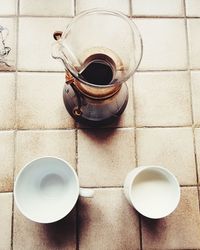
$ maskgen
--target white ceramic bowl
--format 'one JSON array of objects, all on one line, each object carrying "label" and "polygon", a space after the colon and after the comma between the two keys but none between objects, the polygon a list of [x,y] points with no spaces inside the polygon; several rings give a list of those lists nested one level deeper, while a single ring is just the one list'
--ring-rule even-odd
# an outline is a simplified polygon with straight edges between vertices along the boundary
[{"label": "white ceramic bowl", "polygon": [[55,157],[48,157],[50,156],[36,159],[27,164],[19,173],[16,179],[14,187],[14,196],[16,204],[22,214],[31,220],[36,222],[43,223],[49,223],[57,221],[63,218],[71,211],[75,204],[78,198],[79,194],[79,181],[76,173],[74,169],[65,161]]},{"label": "white ceramic bowl", "polygon": [[126,197],[131,205],[140,213],[148,218],[157,219],[167,216],[175,210],[179,202],[180,198],[180,187],[178,182],[175,176],[167,169],[163,167],[159,166],[142,166],[136,168],[129,173],[126,178],[124,184],[124,192]]}]

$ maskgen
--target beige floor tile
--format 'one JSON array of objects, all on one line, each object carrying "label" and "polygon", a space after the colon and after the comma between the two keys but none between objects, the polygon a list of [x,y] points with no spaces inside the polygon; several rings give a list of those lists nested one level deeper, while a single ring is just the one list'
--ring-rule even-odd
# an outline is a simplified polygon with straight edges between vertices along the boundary
[{"label": "beige floor tile", "polygon": [[189,80],[189,76],[187,72],[152,72],[154,73],[146,72],[136,73],[134,80],[135,92],[136,114],[136,122],[137,126],[170,126],[191,125],[191,110]]},{"label": "beige floor tile", "polygon": [[110,250],[133,249],[135,250],[140,249],[139,228],[138,217],[134,209],[130,206],[125,198],[121,189],[96,189],[95,192],[94,197],[89,199],[85,198],[81,198],[79,204],[79,250],[92,249]]},{"label": "beige floor tile", "polygon": [[76,227],[75,210],[72,211],[68,216],[61,220],[55,223],[45,224],[34,223],[23,216],[18,209],[14,205],[14,225],[13,246],[13,250],[21,250],[25,249],[32,250],[51,250],[56,249],[63,250],[67,249],[72,250],[76,250]]},{"label": "beige floor tile", "polygon": [[[197,160],[198,168],[198,172],[199,178],[200,176],[200,128],[196,129],[195,130],[195,140],[196,148]],[[199,184],[200,182],[200,178],[199,179]]]},{"label": "beige floor tile", "polygon": [[136,18],[138,19],[133,19],[140,31],[143,41],[143,57],[140,65],[138,70],[168,70],[187,69],[187,56],[186,37],[184,23],[184,19],[168,19],[164,18],[160,19],[146,18]]},{"label": "beige floor tile", "polygon": [[60,60],[56,60],[52,58],[51,54],[52,50],[52,46],[55,41],[53,38],[53,33],[58,30],[63,31],[67,26],[71,20],[71,18],[42,18],[21,17],[19,20],[19,37],[18,60],[18,69],[24,71],[24,70],[33,71],[64,71],[64,66]]},{"label": "beige floor tile", "polygon": [[200,71],[192,71],[191,74],[191,79],[192,91],[192,95],[193,109],[194,121],[195,125],[200,125]]},{"label": "beige floor tile", "polygon": [[73,130],[66,131],[58,130],[54,130],[52,131],[18,131],[16,138],[16,165],[15,174],[17,174],[20,169],[26,164],[36,158],[44,156],[55,156],[63,159],[70,163],[75,168],[75,131]]},{"label": "beige floor tile", "polygon": [[0,71],[11,71],[15,70],[16,56],[16,20],[17,19],[9,17],[11,18],[0,18]]},{"label": "beige floor tile", "polygon": [[28,15],[35,16],[33,15],[40,16],[73,16],[74,14],[74,1],[72,0],[58,0],[60,1],[52,0],[42,0],[38,1],[30,0],[28,1],[24,0],[20,0],[20,15]]},{"label": "beige floor tile", "polygon": [[0,249],[4,250],[11,249],[11,229],[12,211],[12,194],[10,193],[0,193],[0,223],[1,227],[0,240]]},{"label": "beige floor tile", "polygon": [[186,8],[186,15],[189,17],[200,17],[200,1],[198,0],[185,0]]},{"label": "beige floor tile", "polygon": [[13,187],[13,178],[14,158],[14,132],[12,131],[0,131],[0,163],[1,161],[0,168],[0,191],[12,191]]},{"label": "beige floor tile", "polygon": [[0,113],[0,129],[10,129],[14,128],[15,124],[15,78],[14,73],[0,73],[0,108],[1,106]]},{"label": "beige floor tile", "polygon": [[144,129],[137,129],[137,149],[138,165],[159,165],[164,166],[174,173],[178,179],[181,184],[196,184],[196,171],[194,155],[194,150],[192,128],[152,128],[150,129],[146,128]]},{"label": "beige floor tile", "polygon": [[200,221],[198,201],[197,187],[186,187],[182,189],[181,200],[178,207],[172,214],[165,218],[158,220],[150,220],[143,217],[142,221],[143,249],[157,249],[161,250],[172,249],[200,249]]},{"label": "beige floor tile", "polygon": [[77,0],[76,3],[76,10],[77,14],[83,11],[90,9],[97,8],[115,10],[120,11],[125,14],[128,15],[130,15],[130,8],[129,1],[127,0],[112,0],[108,1],[104,0],[86,0],[88,1],[81,0]]},{"label": "beige floor tile", "polygon": [[200,69],[200,48],[199,44],[200,34],[200,20],[198,19],[188,19],[187,22],[188,27],[189,45],[189,51],[190,63],[190,67],[193,69]]},{"label": "beige floor tile", "polygon": [[65,79],[64,73],[18,73],[17,94],[17,127],[25,129],[30,128],[74,128],[74,121],[68,113],[64,106],[63,99],[63,90]]},{"label": "beige floor tile", "polygon": [[1,0],[1,4],[0,13],[1,16],[6,15],[16,15],[17,9],[17,0]]},{"label": "beige floor tile", "polygon": [[164,1],[156,0],[132,0],[132,14],[136,16],[138,15],[139,16],[182,16],[184,15],[183,6],[183,1],[181,0],[162,0]]},{"label": "beige floor tile", "polygon": [[129,171],[135,167],[134,146],[134,129],[100,129],[84,130],[78,130],[78,171],[81,185],[86,186],[119,186],[123,185],[124,178]]}]

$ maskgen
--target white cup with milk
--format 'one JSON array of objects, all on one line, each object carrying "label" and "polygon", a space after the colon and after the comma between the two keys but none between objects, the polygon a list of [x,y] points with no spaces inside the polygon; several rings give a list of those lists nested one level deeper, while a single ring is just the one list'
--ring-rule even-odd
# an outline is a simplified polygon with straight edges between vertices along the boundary
[{"label": "white cup with milk", "polygon": [[173,212],[176,208],[179,202],[180,198],[180,187],[178,182],[175,176],[167,169],[163,167],[159,166],[141,166],[137,167],[127,174],[124,184],[124,192],[126,197],[128,201],[138,212],[144,216],[149,218],[156,219],[162,218],[168,215]]}]

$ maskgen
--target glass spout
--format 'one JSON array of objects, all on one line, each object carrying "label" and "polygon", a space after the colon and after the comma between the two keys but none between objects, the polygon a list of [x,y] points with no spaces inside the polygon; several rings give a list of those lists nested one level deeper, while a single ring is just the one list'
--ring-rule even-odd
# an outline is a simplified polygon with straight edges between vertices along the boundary
[{"label": "glass spout", "polygon": [[[60,59],[63,63],[66,69],[67,71],[67,69],[73,72],[76,72],[76,68],[72,65],[76,65],[77,63],[77,59],[70,49],[66,46],[63,46],[62,41],[62,31],[55,31],[53,35],[53,36],[56,41],[52,46],[52,50],[51,54],[54,59]],[[71,62],[69,62],[69,59],[71,59]],[[78,72],[75,74],[78,75]],[[65,53],[62,52],[64,51]]]}]

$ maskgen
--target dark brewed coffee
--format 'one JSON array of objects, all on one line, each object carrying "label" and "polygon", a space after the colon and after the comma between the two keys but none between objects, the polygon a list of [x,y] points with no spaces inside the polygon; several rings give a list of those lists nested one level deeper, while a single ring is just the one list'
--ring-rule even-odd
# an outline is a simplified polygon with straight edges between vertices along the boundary
[{"label": "dark brewed coffee", "polygon": [[109,85],[113,78],[113,70],[110,64],[103,60],[93,60],[93,61],[87,64],[86,67],[82,70],[81,74],[80,74],[83,79],[88,82],[95,85]]}]

